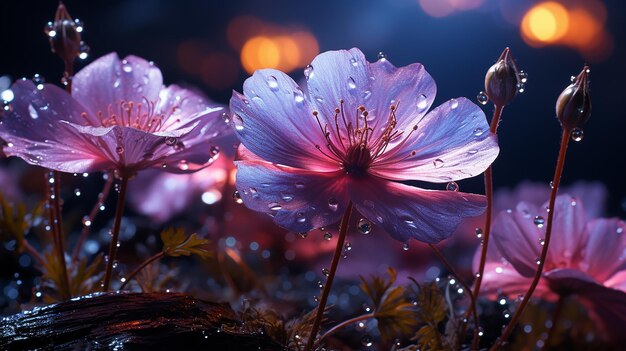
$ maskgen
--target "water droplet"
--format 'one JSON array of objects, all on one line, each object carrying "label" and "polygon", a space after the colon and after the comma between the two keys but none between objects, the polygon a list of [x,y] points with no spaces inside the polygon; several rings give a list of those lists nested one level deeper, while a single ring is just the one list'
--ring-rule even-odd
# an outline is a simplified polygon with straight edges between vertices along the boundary
[{"label": "water droplet", "polygon": [[358,62],[353,56],[351,59],[350,57],[350,62],[354,67],[358,66]]},{"label": "water droplet", "polygon": [[473,132],[474,136],[480,136],[484,134],[484,133],[486,131],[481,128],[475,128]]},{"label": "water droplet", "polygon": [[87,227],[91,226],[92,222],[89,216],[84,216],[81,221],[84,226]]},{"label": "water droplet", "polygon": [[89,56],[90,48],[90,47],[83,42],[81,40],[79,50],[79,56],[78,54],[79,59],[84,60]]},{"label": "water droplet", "polygon": [[235,113],[232,114],[232,119],[235,126],[235,129],[238,131],[242,131],[244,128],[244,123],[243,118],[239,115]]},{"label": "water droplet", "polygon": [[459,187],[457,183],[453,181],[448,183],[447,182],[446,189],[448,191],[452,191],[457,192],[459,191]]},{"label": "water droplet", "polygon": [[37,111],[33,105],[31,104],[29,104],[28,107],[29,114],[32,119],[37,119],[39,116]]},{"label": "water droplet", "polygon": [[329,270],[325,268],[322,268],[322,274],[327,277],[328,277],[329,273]]},{"label": "water droplet", "polygon": [[371,233],[372,227],[372,223],[368,220],[364,218],[361,218],[358,222],[357,227],[358,231],[363,234],[367,234]]},{"label": "water droplet", "polygon": [[537,265],[541,264],[541,261],[539,257],[536,257],[535,261]]},{"label": "water droplet", "polygon": [[475,234],[478,239],[482,238],[483,234],[483,230],[480,228],[476,228],[475,230]]},{"label": "water droplet", "polygon": [[178,140],[176,137],[166,137],[165,140],[165,144],[169,146],[173,146],[177,144]]},{"label": "water droplet", "polygon": [[[44,85],[45,81],[44,77],[39,74],[35,74],[32,78],[33,83],[36,85],[39,90],[41,90],[43,87],[43,83]],[[41,85],[42,87],[40,88],[39,86]]]},{"label": "water droplet", "polygon": [[323,240],[330,241],[332,238],[332,233],[328,232],[326,232],[323,237],[325,239]]},{"label": "water droplet", "polygon": [[350,242],[346,242],[344,245],[344,250],[347,251],[351,251],[352,249],[352,244]]},{"label": "water droplet", "polygon": [[311,65],[307,65],[304,70],[304,75],[307,81],[310,78],[313,72],[313,66]]},{"label": "water droplet", "polygon": [[572,75],[571,77],[570,75],[570,80],[571,82],[575,82],[576,78],[576,76]]},{"label": "water droplet", "polygon": [[306,221],[306,217],[304,217],[304,213],[302,212],[298,212],[297,214],[296,212],[297,222],[300,223],[304,223]]},{"label": "water droplet", "polygon": [[267,83],[268,85],[272,91],[277,91],[279,87],[277,79],[275,76],[270,76],[269,78],[268,76]]},{"label": "water droplet", "polygon": [[418,112],[422,112],[426,110],[428,106],[428,100],[425,94],[420,94],[417,99],[417,110]]},{"label": "water droplet", "polygon": [[356,89],[356,85],[355,80],[351,77],[349,77],[348,80],[347,85],[348,83],[348,88],[349,90],[353,90]]},{"label": "water droplet", "polygon": [[292,196],[294,195],[287,194],[283,194],[281,197],[283,201],[288,202],[292,201],[294,197]]},{"label": "water droplet", "polygon": [[313,300],[316,302],[319,302],[319,297],[317,296],[313,296]]},{"label": "water droplet", "polygon": [[578,142],[582,140],[584,136],[584,133],[582,129],[577,127],[571,131],[571,139],[574,141]]},{"label": "water droplet", "polygon": [[243,199],[242,199],[240,194],[238,190],[234,191],[233,196],[234,201],[238,204],[242,204],[243,203]]},{"label": "water droplet", "polygon": [[526,83],[528,78],[528,74],[524,70],[520,70],[518,74],[518,78],[522,83]]},{"label": "water droplet", "polygon": [[361,344],[366,347],[370,347],[373,345],[373,341],[372,337],[368,334],[365,334],[361,339]]},{"label": "water droplet", "polygon": [[282,206],[280,204],[276,203],[271,203],[267,205],[271,211],[278,211],[282,209]]},{"label": "water droplet", "polygon": [[442,168],[444,164],[444,161],[438,158],[433,161],[433,164],[436,169],[437,168]]},{"label": "water droplet", "polygon": [[75,196],[80,196],[81,194],[81,193],[80,189],[76,188],[75,190],[74,188],[74,192]]},{"label": "water droplet", "polygon": [[123,71],[127,73],[131,73],[133,71],[133,67],[132,66],[127,60],[123,60],[122,63],[122,67]]},{"label": "water droplet", "polygon": [[337,211],[339,203],[338,204],[338,200],[334,198],[330,198],[328,201],[328,205],[329,209],[333,211],[333,212]]},{"label": "water droplet", "polygon": [[542,228],[543,227],[545,223],[545,219],[541,216],[535,216],[533,222],[538,228]]},{"label": "water droplet", "polygon": [[302,232],[298,233],[301,238],[304,239],[308,236],[308,232]]},{"label": "water droplet", "polygon": [[124,149],[122,146],[120,146],[116,147],[116,150],[115,150],[117,154],[121,154],[124,153],[125,150]]},{"label": "water droplet", "polygon": [[403,244],[403,249],[404,251],[408,251],[410,247],[408,242],[404,243]]},{"label": "water droplet", "polygon": [[303,182],[296,182],[295,185],[296,188],[299,189],[303,189],[305,186]]},{"label": "water droplet", "polygon": [[480,91],[477,96],[477,101],[482,105],[486,105],[489,99],[485,93],[486,92]]},{"label": "water droplet", "polygon": [[451,99],[450,102],[450,108],[452,109],[456,109],[458,107],[459,103],[456,99]]},{"label": "water droplet", "polygon": [[387,55],[385,53],[381,51],[382,52],[379,52],[377,56],[378,60],[385,60],[387,59]]},{"label": "water droplet", "polygon": [[294,101],[298,104],[302,104],[304,101],[305,100],[303,92],[298,88],[299,89],[294,90],[293,95],[294,97]]}]

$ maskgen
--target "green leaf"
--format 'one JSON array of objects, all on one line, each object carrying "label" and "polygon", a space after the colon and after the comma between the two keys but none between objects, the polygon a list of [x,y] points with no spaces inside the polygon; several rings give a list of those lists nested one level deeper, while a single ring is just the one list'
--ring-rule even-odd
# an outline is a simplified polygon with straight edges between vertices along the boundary
[{"label": "green leaf", "polygon": [[186,236],[183,228],[168,228],[161,232],[161,239],[164,245],[162,250],[165,255],[174,257],[181,256],[188,256],[195,254],[203,258],[208,258],[212,256],[212,252],[208,249],[209,240],[200,238],[196,233]]},{"label": "green leaf", "polygon": [[384,341],[389,341],[411,333],[417,325],[414,306],[406,297],[406,288],[398,286],[391,288],[396,279],[398,273],[392,268],[388,268],[389,280],[382,277],[372,276],[370,283],[361,277],[363,281],[361,288],[372,300],[374,304],[374,317],[378,323],[378,328]]},{"label": "green leaf", "polygon": [[421,325],[411,340],[416,341],[418,348],[423,351],[446,351],[451,349],[443,340],[445,340],[445,335],[441,335],[439,328],[440,323],[444,321],[446,314],[447,306],[443,295],[437,284],[433,282],[427,285],[420,285],[416,283],[418,288],[417,299],[416,303],[418,308],[416,314],[418,324]]}]

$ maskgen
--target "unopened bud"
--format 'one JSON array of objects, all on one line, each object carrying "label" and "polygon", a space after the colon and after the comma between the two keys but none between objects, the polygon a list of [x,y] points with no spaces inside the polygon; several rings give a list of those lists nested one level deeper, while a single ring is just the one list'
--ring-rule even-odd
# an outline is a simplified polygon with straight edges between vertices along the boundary
[{"label": "unopened bud", "polygon": [[591,112],[591,103],[589,93],[589,83],[588,83],[590,71],[589,67],[585,66],[581,72],[565,90],[559,96],[556,103],[556,115],[564,129],[570,131],[575,128],[580,127],[590,118]]},{"label": "unopened bud", "polygon": [[65,63],[71,63],[78,57],[84,44],[81,40],[81,33],[83,29],[82,23],[78,20],[73,20],[67,10],[63,3],[59,3],[55,16],[54,21],[48,23],[44,30],[44,32],[48,35],[52,52],[57,53]]},{"label": "unopened bud", "polygon": [[489,99],[497,106],[504,106],[510,103],[517,93],[521,83],[518,70],[508,47],[505,48],[497,62],[489,68],[485,77],[485,92]]}]

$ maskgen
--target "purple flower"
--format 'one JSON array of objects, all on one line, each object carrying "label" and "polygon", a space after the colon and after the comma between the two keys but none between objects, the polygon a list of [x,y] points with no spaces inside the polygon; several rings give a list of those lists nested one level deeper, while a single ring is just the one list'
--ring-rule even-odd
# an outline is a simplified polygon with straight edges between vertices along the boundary
[{"label": "purple flower", "polygon": [[15,97],[10,106],[0,113],[0,138],[7,142],[3,150],[7,155],[20,157],[29,163],[65,172],[84,172],[116,170],[132,176],[139,170],[151,167],[158,167],[170,172],[185,173],[197,170],[211,162],[215,156],[211,149],[213,139],[222,132],[225,126],[220,116],[223,112],[222,107],[213,107],[200,95],[174,85],[164,88],[161,72],[154,64],[138,57],[130,56],[121,61],[114,52],[96,60],[74,76],[71,96],[62,89],[53,85],[36,85],[25,79],[16,82],[12,87]]},{"label": "purple flower", "polygon": [[481,174],[493,161],[499,152],[495,135],[490,132],[485,116],[479,107],[464,98],[452,99],[426,114],[435,97],[436,88],[433,80],[420,63],[398,68],[385,59],[369,64],[358,49],[326,52],[320,55],[305,70],[307,94],[287,74],[271,69],[259,70],[244,82],[243,94],[234,92],[230,102],[232,124],[242,144],[237,176],[237,187],[247,207],[271,215],[277,224],[294,231],[303,232],[337,222],[351,201],[356,209],[372,222],[381,226],[396,239],[405,242],[412,238],[427,242],[437,242],[449,236],[463,217],[476,216],[484,211],[485,201],[483,196],[450,191],[430,191],[398,182],[409,179],[445,183]]},{"label": "purple flower", "polygon": [[[621,328],[626,322],[626,293],[626,224],[621,220],[614,218],[587,219],[582,201],[565,194],[557,197],[554,216],[553,236],[546,259],[544,272],[534,295],[550,300],[554,299],[559,295],[577,294],[586,305],[594,306],[591,312],[602,314],[595,316],[604,321],[619,320]],[[489,246],[481,292],[493,298],[501,294],[512,296],[525,293],[534,276],[545,230],[546,204],[541,207],[522,202],[517,205],[516,209],[503,211],[495,219],[492,231],[493,244]],[[479,252],[474,259],[474,270],[478,266]],[[616,301],[621,301],[621,307],[615,310]],[[598,298],[605,295],[606,299]]]}]

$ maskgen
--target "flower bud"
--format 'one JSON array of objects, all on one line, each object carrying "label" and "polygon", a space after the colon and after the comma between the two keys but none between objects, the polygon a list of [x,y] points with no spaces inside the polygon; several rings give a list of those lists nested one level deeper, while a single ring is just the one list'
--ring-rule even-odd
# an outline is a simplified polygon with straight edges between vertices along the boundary
[{"label": "flower bud", "polygon": [[65,63],[72,63],[76,57],[78,57],[81,51],[81,46],[83,43],[81,40],[82,25],[79,20],[73,20],[69,14],[63,3],[59,3],[55,16],[54,21],[48,23],[44,30],[44,32],[48,35],[52,52],[57,53]]},{"label": "flower bud", "polygon": [[590,70],[586,65],[581,72],[565,90],[559,96],[556,103],[556,115],[564,129],[570,131],[577,127],[581,127],[589,118],[591,114],[591,104],[588,86],[588,81]]},{"label": "flower bud", "polygon": [[520,86],[520,79],[518,71],[509,48],[505,48],[497,62],[489,68],[485,77],[485,92],[489,99],[497,106],[504,106],[508,104],[513,100]]}]

